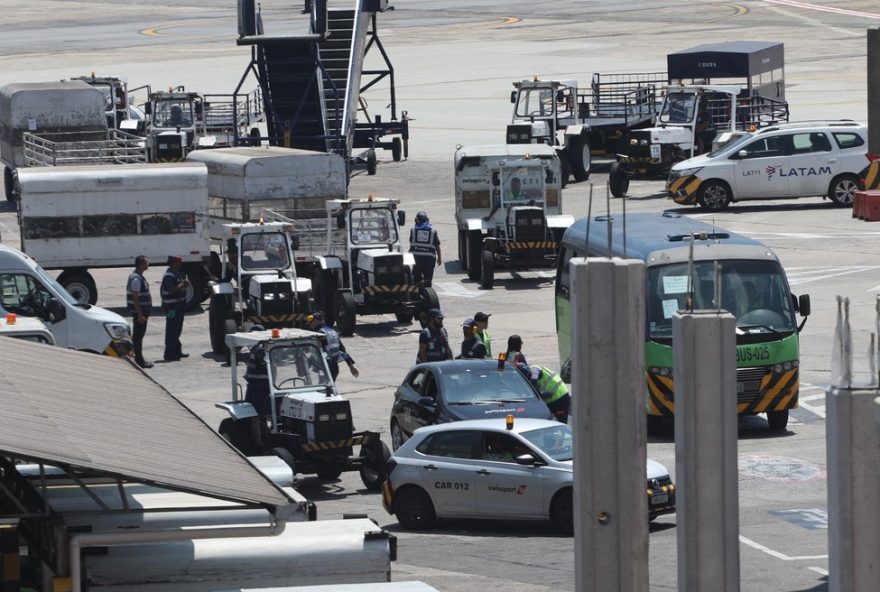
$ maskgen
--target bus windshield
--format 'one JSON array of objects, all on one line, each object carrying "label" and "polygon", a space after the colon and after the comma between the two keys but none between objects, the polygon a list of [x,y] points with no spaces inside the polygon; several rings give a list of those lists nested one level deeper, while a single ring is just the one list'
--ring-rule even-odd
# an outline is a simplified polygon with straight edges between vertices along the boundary
[{"label": "bus windshield", "polygon": [[[720,285],[716,291],[715,261],[694,261],[692,289],[694,296],[693,309],[717,309],[716,292],[719,292],[721,308],[728,311],[736,317],[738,336],[753,335],[759,340],[776,340],[797,330],[792,301],[785,281],[783,269],[774,261],[746,260],[718,260]],[[648,274],[648,293],[647,312],[649,338],[654,339],[672,339],[672,316],[676,311],[685,309],[688,289],[688,263],[677,263],[650,268]]]}]

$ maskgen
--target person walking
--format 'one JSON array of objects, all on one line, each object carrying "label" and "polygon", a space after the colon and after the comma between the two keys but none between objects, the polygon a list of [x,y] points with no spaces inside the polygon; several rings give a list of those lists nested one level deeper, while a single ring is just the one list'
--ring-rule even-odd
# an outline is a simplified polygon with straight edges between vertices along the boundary
[{"label": "person walking", "polygon": [[491,337],[487,330],[490,315],[482,312],[477,312],[473,318],[477,329],[476,334],[485,347],[486,352],[485,357],[488,358],[492,358],[491,343]]},{"label": "person walking", "polygon": [[460,355],[455,359],[482,359],[486,358],[486,350],[482,341],[476,336],[475,329],[475,324],[474,320],[469,318],[464,321],[463,326],[463,338]]},{"label": "person walking", "polygon": [[560,376],[548,368],[534,365],[530,367],[525,364],[518,364],[517,367],[535,387],[553,415],[562,423],[567,423],[570,411],[571,397],[567,387]]},{"label": "person walking", "polygon": [[450,347],[446,330],[443,326],[443,322],[444,316],[440,309],[429,309],[428,316],[428,324],[421,332],[419,338],[419,348],[417,358],[417,363],[448,360],[453,358],[452,352]]},{"label": "person walking", "polygon": [[436,230],[432,228],[426,212],[420,210],[415,216],[415,225],[411,228],[409,240],[410,244],[409,252],[413,253],[415,261],[413,269],[413,281],[418,284],[424,281],[427,286],[431,286],[435,267],[442,264],[440,241]]},{"label": "person walking", "polygon": [[324,346],[324,350],[327,355],[328,363],[333,381],[335,382],[339,373],[339,361],[345,361],[353,377],[359,377],[359,371],[356,369],[354,360],[348,353],[337,332],[325,324],[325,316],[323,311],[315,311],[307,317],[308,324],[310,330],[324,333],[326,337],[326,341]]},{"label": "person walking", "polygon": [[129,276],[127,282],[127,305],[133,320],[132,339],[135,363],[145,369],[153,367],[152,363],[146,361],[143,356],[143,339],[145,335],[152,306],[152,300],[149,285],[143,274],[149,267],[149,262],[146,256],[140,255],[135,258],[135,269]]},{"label": "person walking", "polygon": [[168,261],[168,268],[163,277],[160,290],[163,306],[166,312],[164,361],[177,361],[190,355],[183,353],[180,338],[182,332],[186,302],[186,292],[189,282],[181,271],[182,267],[182,258],[178,256],[169,256]]},{"label": "person walking", "polygon": [[507,363],[516,364],[527,364],[526,357],[521,353],[522,345],[522,338],[518,335],[511,335],[508,339],[507,346],[507,350],[505,359]]}]

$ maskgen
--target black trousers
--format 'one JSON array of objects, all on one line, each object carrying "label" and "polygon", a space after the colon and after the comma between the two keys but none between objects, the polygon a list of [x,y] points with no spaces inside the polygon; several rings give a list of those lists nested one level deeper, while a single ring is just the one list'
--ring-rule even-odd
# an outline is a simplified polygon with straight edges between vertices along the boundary
[{"label": "black trousers", "polygon": [[139,363],[144,361],[142,349],[143,339],[146,333],[150,312],[150,308],[141,306],[143,307],[141,309],[146,320],[143,324],[138,322],[136,313],[132,314],[133,323],[132,338],[135,360]]},{"label": "black trousers", "polygon": [[435,257],[420,255],[414,255],[415,263],[413,267],[413,282],[418,283],[424,281],[426,285],[431,286],[432,280],[437,259]]},{"label": "black trousers", "polygon": [[164,358],[167,360],[179,359],[182,352],[182,348],[180,338],[182,331],[184,319],[184,313],[185,307],[182,305],[166,308],[166,315],[165,340]]}]

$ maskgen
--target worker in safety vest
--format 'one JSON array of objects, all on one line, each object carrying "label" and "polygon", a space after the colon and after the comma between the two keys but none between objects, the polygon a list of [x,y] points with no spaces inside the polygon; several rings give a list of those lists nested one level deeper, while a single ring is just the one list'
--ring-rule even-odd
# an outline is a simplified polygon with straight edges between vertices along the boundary
[{"label": "worker in safety vest", "polygon": [[557,420],[567,424],[570,410],[571,397],[567,387],[558,374],[545,367],[534,365],[530,367],[525,364],[518,364],[517,367],[535,387]]},{"label": "worker in safety vest", "polygon": [[482,340],[478,338],[475,329],[475,324],[474,320],[469,318],[464,321],[463,326],[463,339],[459,356],[455,359],[482,359],[486,358],[486,350]]},{"label": "worker in safety vest", "polygon": [[342,361],[346,362],[353,377],[359,377],[359,372],[355,367],[353,358],[347,352],[337,332],[325,324],[325,317],[323,311],[315,311],[307,317],[310,330],[324,333],[326,337],[326,342],[324,346],[324,350],[327,355],[328,364],[334,383],[339,373],[339,362]]},{"label": "worker in safety vest", "polygon": [[428,322],[426,327],[422,331],[419,336],[419,348],[416,363],[440,361],[454,358],[448,340],[448,335],[446,330],[443,326],[444,315],[440,309],[430,309],[428,313]]},{"label": "worker in safety vest", "polygon": [[487,330],[489,318],[491,314],[481,312],[477,312],[473,318],[477,329],[476,334],[483,343],[486,350],[486,358],[492,358],[491,343],[491,337]]},{"label": "worker in safety vest", "polygon": [[432,228],[426,212],[420,210],[415,216],[415,225],[411,228],[409,240],[410,244],[409,251],[413,254],[415,261],[413,272],[413,279],[415,283],[425,282],[426,285],[431,286],[435,266],[441,265],[442,261],[439,237],[436,230]]},{"label": "worker in safety vest", "polygon": [[169,362],[178,361],[190,355],[182,352],[180,338],[183,327],[186,304],[186,293],[189,286],[189,281],[182,272],[182,258],[178,256],[169,256],[168,261],[168,268],[164,274],[160,289],[161,299],[166,312],[166,322],[164,360]]}]

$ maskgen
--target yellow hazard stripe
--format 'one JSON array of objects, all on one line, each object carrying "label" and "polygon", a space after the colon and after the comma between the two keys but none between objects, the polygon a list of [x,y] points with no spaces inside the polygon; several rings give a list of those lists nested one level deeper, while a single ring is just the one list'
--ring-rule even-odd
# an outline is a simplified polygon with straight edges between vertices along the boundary
[{"label": "yellow hazard stripe", "polygon": [[310,313],[296,313],[294,314],[268,315],[257,316],[257,315],[247,317],[249,321],[256,324],[261,323],[280,323],[294,321],[305,320]]},{"label": "yellow hazard stripe", "polygon": [[306,452],[314,452],[324,450],[332,450],[342,448],[347,448],[364,443],[368,440],[363,436],[359,435],[350,438],[333,441],[306,443],[301,445],[302,450]]},{"label": "yellow hazard stripe", "polygon": [[669,395],[674,392],[673,389],[674,381],[669,377],[664,377],[648,374],[648,380],[649,402],[657,412],[653,414],[660,415],[668,415],[674,412],[675,406]]},{"label": "yellow hazard stripe", "polygon": [[865,189],[868,190],[880,189],[880,160],[875,160],[869,165],[865,179]]},{"label": "yellow hazard stripe", "polygon": [[365,294],[373,294],[412,293],[419,291],[419,286],[410,284],[400,284],[402,285],[384,286],[367,286],[362,289]]},{"label": "yellow hazard stripe", "polygon": [[509,250],[518,249],[555,249],[557,244],[555,241],[528,241],[526,242],[512,242],[504,243]]}]

